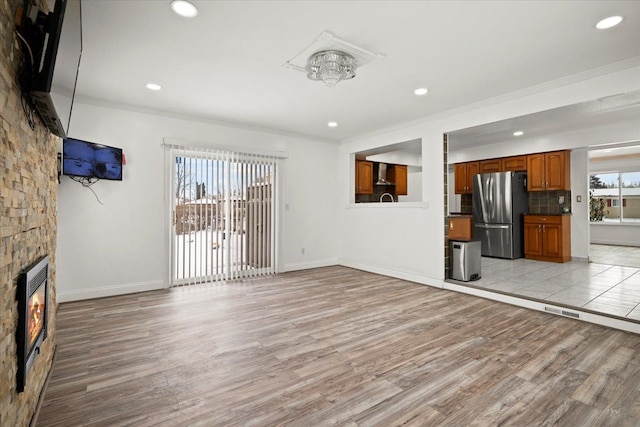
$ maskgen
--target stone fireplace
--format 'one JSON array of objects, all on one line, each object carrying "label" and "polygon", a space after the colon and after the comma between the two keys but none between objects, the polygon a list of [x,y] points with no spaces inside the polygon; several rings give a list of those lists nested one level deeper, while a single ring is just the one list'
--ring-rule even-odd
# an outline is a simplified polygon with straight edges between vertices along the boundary
[{"label": "stone fireplace", "polygon": [[[32,422],[38,405],[38,401],[51,368],[55,347],[56,276],[55,265],[56,243],[57,157],[59,139],[51,135],[35,115],[32,129],[21,104],[21,92],[17,82],[23,56],[20,43],[13,33],[15,13],[22,0],[0,1],[0,247],[0,385],[0,425],[26,427]],[[19,368],[17,335],[19,318],[18,299],[20,277],[27,267],[36,263],[48,253],[49,259],[46,302],[45,312],[47,338],[40,344],[40,351],[33,361],[28,373],[23,392],[18,393],[17,374]],[[48,8],[46,0],[32,0],[44,9]]]},{"label": "stone fireplace", "polygon": [[45,256],[20,275],[18,287],[18,313],[19,317],[16,340],[18,361],[17,372],[17,392],[23,392],[27,381],[29,371],[40,352],[43,343],[47,336],[48,279],[49,257]]}]

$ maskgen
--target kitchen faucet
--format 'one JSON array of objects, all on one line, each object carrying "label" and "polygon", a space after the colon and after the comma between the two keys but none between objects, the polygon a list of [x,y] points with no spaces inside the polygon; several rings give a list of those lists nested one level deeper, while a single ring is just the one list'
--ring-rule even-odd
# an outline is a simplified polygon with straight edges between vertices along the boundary
[{"label": "kitchen faucet", "polygon": [[391,202],[395,202],[393,195],[387,192],[381,195],[379,200],[382,204],[384,196],[389,196],[391,198]]}]

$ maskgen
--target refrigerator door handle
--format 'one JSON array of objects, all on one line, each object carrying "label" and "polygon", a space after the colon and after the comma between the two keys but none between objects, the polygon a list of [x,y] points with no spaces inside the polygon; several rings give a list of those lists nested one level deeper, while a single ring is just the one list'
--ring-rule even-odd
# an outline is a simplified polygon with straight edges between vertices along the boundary
[{"label": "refrigerator door handle", "polygon": [[475,224],[474,226],[479,228],[488,229],[509,229],[510,225],[487,224]]}]

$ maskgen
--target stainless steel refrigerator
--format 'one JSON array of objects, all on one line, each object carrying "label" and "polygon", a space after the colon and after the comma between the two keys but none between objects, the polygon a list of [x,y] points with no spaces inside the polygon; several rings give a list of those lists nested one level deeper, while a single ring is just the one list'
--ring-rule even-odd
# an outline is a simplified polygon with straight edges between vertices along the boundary
[{"label": "stainless steel refrigerator", "polygon": [[523,239],[524,240],[523,218],[528,209],[528,197],[526,179],[527,175],[523,172],[499,172],[493,173],[478,174],[473,177],[473,196],[472,201],[474,232],[474,239],[481,240],[481,252],[482,256],[513,259],[524,257]]}]

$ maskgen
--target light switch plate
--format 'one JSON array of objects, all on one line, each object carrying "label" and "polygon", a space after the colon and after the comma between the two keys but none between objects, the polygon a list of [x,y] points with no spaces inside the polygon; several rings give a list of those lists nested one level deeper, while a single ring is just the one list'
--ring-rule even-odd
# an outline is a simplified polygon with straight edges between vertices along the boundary
[{"label": "light switch plate", "polygon": [[576,201],[579,202],[583,201],[582,200],[582,196],[581,195],[577,195],[576,197]]}]

